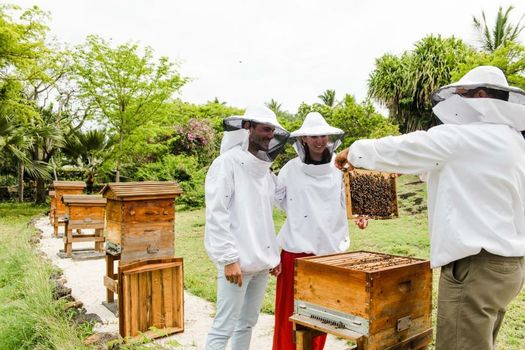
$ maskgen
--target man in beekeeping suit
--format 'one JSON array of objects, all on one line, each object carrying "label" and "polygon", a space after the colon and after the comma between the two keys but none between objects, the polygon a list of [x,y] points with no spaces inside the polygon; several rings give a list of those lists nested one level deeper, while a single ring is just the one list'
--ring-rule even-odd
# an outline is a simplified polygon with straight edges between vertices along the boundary
[{"label": "man in beekeeping suit", "polygon": [[[311,112],[306,116],[301,128],[291,133],[291,139],[298,156],[287,163],[280,171],[278,177],[278,187],[275,198],[279,206],[286,211],[287,217],[278,237],[278,241],[282,248],[281,255],[281,272],[277,279],[273,346],[273,350],[295,350],[296,346],[292,341],[293,326],[289,319],[294,309],[294,263],[296,258],[315,255],[343,252],[349,247],[349,242],[343,175],[333,164],[334,150],[340,145],[344,132],[340,129],[330,126],[319,112]],[[312,338],[312,350],[323,350],[327,335]]]},{"label": "man in beekeeping suit", "polygon": [[277,244],[272,215],[272,202],[275,190],[275,183],[270,168],[272,162],[285,145],[289,134],[278,122],[276,116],[270,109],[264,107],[250,108],[241,116],[233,116],[224,120],[225,131],[221,146],[221,155],[214,160],[207,174],[205,184],[206,217],[205,234],[205,247],[209,256],[218,267],[217,290],[217,312],[212,326],[209,331],[206,346],[207,350],[225,349],[227,342],[231,338],[232,350],[242,350],[249,349],[252,329],[256,323],[266,287],[269,271],[277,275],[280,269],[279,249]]},{"label": "man in beekeeping suit", "polygon": [[502,71],[494,66],[481,66],[471,70],[457,82],[443,87],[432,94],[435,115],[444,123],[426,131],[418,131],[400,136],[358,141],[337,156],[336,163],[341,169],[348,162],[355,167],[410,174],[428,173],[428,208],[432,267],[442,267],[439,288],[436,345],[436,350],[467,349],[493,349],[508,304],[521,290],[524,278],[525,232],[525,141],[520,131],[525,130],[525,91],[510,87]]}]

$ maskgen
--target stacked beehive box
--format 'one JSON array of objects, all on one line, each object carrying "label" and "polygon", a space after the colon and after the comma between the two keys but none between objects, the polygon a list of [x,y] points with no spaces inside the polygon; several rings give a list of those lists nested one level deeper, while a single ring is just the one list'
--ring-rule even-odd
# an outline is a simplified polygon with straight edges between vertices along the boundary
[{"label": "stacked beehive box", "polygon": [[[116,291],[119,295],[119,312],[120,332],[122,336],[135,336],[142,332],[146,332],[150,327],[163,328],[166,333],[183,331],[183,296],[182,285],[183,268],[182,259],[174,257],[174,247],[175,199],[183,192],[175,182],[130,182],[128,183],[111,183],[105,186],[101,193],[107,199],[106,214],[106,275],[103,281],[107,289],[107,304],[112,302]],[[114,274],[114,260],[120,260],[119,274]],[[136,319],[142,320],[137,324]]]},{"label": "stacked beehive box", "polygon": [[[72,244],[76,242],[95,242],[95,252],[102,252],[104,239],[103,232],[105,220],[105,213],[106,199],[99,195],[68,195],[66,194],[62,196],[62,201],[66,207],[64,221],[65,219],[64,250],[65,256],[71,257],[73,252]],[[85,229],[94,230],[94,233],[82,234],[79,231]],[[72,231],[77,230],[76,234]]]},{"label": "stacked beehive box", "polygon": [[86,186],[85,182],[79,181],[54,181],[53,184],[55,195],[54,201],[55,205],[54,218],[53,216],[54,236],[58,238],[58,230],[59,226],[64,226],[65,205],[62,200],[62,196],[66,194],[75,195],[82,194]]},{"label": "stacked beehive box", "polygon": [[432,276],[429,261],[407,257],[361,251],[297,259],[294,286],[295,313],[292,319],[294,323],[356,340],[359,349],[374,350],[394,349],[404,344],[403,348],[420,349],[429,344],[432,338],[431,320]]}]

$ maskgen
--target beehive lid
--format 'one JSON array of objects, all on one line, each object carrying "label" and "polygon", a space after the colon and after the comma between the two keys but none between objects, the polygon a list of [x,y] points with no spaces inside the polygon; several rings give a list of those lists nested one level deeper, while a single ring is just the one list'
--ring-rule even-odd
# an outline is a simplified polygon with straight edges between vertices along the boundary
[{"label": "beehive lid", "polygon": [[59,189],[74,188],[83,189],[86,187],[86,183],[82,181],[53,181],[53,186],[55,189]]},{"label": "beehive lid", "polygon": [[84,204],[89,205],[102,204],[106,204],[107,200],[107,199],[102,197],[102,195],[65,195],[62,197],[62,201],[66,204]]},{"label": "beehive lid", "polygon": [[182,194],[182,190],[176,182],[160,181],[148,181],[146,182],[126,182],[110,183],[104,186],[101,193],[105,198],[124,201],[131,200],[160,199],[161,198],[174,198]]},{"label": "beehive lid", "polygon": [[425,260],[416,258],[392,255],[365,251],[357,251],[355,252],[350,252],[307,258],[303,258],[317,263],[329,265],[335,267],[368,273],[376,272],[377,271],[425,262]]}]

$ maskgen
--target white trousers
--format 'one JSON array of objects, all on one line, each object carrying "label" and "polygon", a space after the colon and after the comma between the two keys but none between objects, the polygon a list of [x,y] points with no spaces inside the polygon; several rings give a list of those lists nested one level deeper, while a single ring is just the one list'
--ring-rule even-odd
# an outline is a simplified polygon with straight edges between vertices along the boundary
[{"label": "white trousers", "polygon": [[258,318],[268,279],[269,271],[265,270],[253,273],[243,273],[242,280],[242,287],[227,281],[224,275],[222,266],[218,272],[217,301],[217,307],[215,319],[207,337],[206,350],[224,350],[230,337],[231,339],[231,350],[249,350],[252,330],[256,323]]}]

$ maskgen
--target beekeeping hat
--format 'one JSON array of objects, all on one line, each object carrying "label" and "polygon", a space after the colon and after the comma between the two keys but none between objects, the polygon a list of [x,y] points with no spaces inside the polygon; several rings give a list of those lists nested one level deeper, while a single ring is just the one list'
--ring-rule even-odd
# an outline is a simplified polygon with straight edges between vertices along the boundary
[{"label": "beekeeping hat", "polygon": [[[499,68],[492,66],[479,66],[466,73],[459,81],[445,86],[432,93],[431,98],[435,105],[433,109],[434,114],[445,124],[465,124],[478,122],[508,125],[518,130],[525,130],[525,92],[519,88],[509,86],[505,75]],[[465,94],[479,88],[484,88],[490,91],[508,93],[508,100],[494,98],[464,98]]]},{"label": "beekeeping hat", "polygon": [[472,90],[478,88],[486,88],[509,93],[508,102],[520,104],[525,104],[525,92],[518,87],[510,87],[504,74],[499,68],[492,66],[479,66],[469,71],[457,82],[444,86],[432,93],[431,98],[435,104],[447,99],[457,94],[459,90],[466,91]]},{"label": "beekeeping hat", "polygon": [[328,136],[327,148],[327,152],[330,157],[326,159],[330,162],[331,156],[340,144],[344,134],[343,130],[329,125],[321,114],[317,112],[309,112],[306,116],[301,127],[290,134],[290,140],[293,144],[299,156],[303,162],[308,158],[307,148],[302,140],[302,136]]},{"label": "beekeeping hat", "polygon": [[251,107],[246,108],[244,115],[236,115],[224,119],[223,124],[225,133],[221,145],[221,153],[237,145],[241,145],[244,149],[248,149],[249,131],[246,122],[269,125],[275,129],[267,151],[259,151],[256,156],[261,159],[267,161],[273,161],[278,154],[282,151],[290,134],[280,125],[274,112],[268,108],[263,106]]}]

